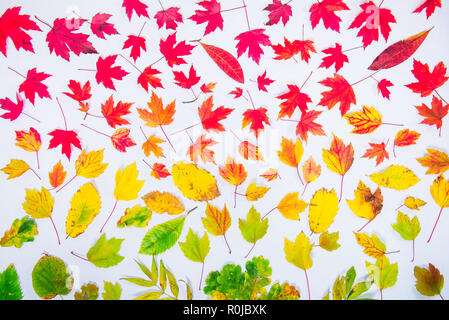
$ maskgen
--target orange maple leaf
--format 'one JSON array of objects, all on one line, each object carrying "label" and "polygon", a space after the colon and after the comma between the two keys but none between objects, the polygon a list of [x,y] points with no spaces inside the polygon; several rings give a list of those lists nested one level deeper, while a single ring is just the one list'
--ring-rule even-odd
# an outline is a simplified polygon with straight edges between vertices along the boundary
[{"label": "orange maple leaf", "polygon": [[385,148],[386,148],[386,144],[384,143],[377,144],[373,143],[368,144],[372,147],[368,149],[367,149],[365,153],[362,157],[363,158],[367,158],[371,159],[376,158],[376,167],[386,159],[389,159],[389,155]]},{"label": "orange maple leaf", "polygon": [[339,103],[340,103],[340,107],[341,115],[345,115],[350,108],[351,104],[356,104],[356,97],[352,87],[342,75],[335,74],[333,78],[327,78],[319,83],[323,85],[331,88],[331,90],[322,93],[322,98],[318,105],[327,106],[329,110]]},{"label": "orange maple leaf", "polygon": [[237,187],[245,181],[247,177],[247,173],[243,165],[239,163],[237,164],[232,158],[228,158],[226,162],[224,167],[219,167],[219,173],[222,178],[226,180],[230,184],[235,186],[234,195],[234,207],[236,207],[236,203]]},{"label": "orange maple leaf", "polygon": [[214,151],[207,148],[217,144],[217,142],[211,139],[207,139],[205,135],[201,135],[188,149],[187,153],[190,157],[190,160],[197,164],[200,156],[204,163],[210,162],[215,164]]}]

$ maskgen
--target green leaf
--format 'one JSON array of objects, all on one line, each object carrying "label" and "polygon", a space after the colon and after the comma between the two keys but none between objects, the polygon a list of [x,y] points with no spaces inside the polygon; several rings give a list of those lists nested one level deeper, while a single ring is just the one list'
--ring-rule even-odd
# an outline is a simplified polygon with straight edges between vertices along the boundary
[{"label": "green leaf", "polygon": [[175,278],[171,272],[167,269],[165,268],[166,275],[169,283],[170,289],[174,296],[177,298],[179,294],[179,287]]},{"label": "green leaf", "polygon": [[444,276],[440,272],[433,264],[429,263],[428,269],[415,266],[414,271],[415,278],[417,279],[416,288],[422,295],[427,296],[431,296],[440,295],[442,290],[444,286]]},{"label": "green leaf", "polygon": [[21,248],[24,242],[30,242],[34,241],[34,236],[38,235],[37,226],[34,220],[26,216],[21,219],[15,219],[9,230],[5,232],[4,236],[0,240],[0,245],[3,247],[9,247],[13,246],[17,248]]},{"label": "green leaf", "polygon": [[152,264],[151,275],[151,280],[155,283],[157,283],[158,279],[158,269],[157,264],[155,260],[155,257],[153,256]]},{"label": "green leaf", "polygon": [[292,286],[287,283],[283,283],[282,285],[278,283],[276,283],[271,286],[270,290],[266,294],[262,294],[258,299],[259,300],[299,300],[300,296],[299,292],[297,290],[294,286]]},{"label": "green leaf", "polygon": [[272,273],[272,269],[269,266],[269,261],[260,256],[261,257],[255,257],[250,261],[247,262],[245,268],[246,266],[244,293],[240,298],[247,299],[256,299],[257,295],[265,291],[264,287],[268,286],[271,282],[270,277]]},{"label": "green leaf", "polygon": [[374,265],[366,261],[366,267],[370,277],[374,282],[379,289],[382,290],[394,286],[398,278],[398,263],[391,264],[386,256],[381,256],[376,260],[376,264]]},{"label": "green leaf", "polygon": [[99,296],[99,290],[98,286],[94,283],[89,283],[81,287],[81,291],[75,292],[74,296],[75,300],[97,300]]},{"label": "green leaf", "polygon": [[173,219],[169,221],[158,225],[149,230],[143,239],[141,245],[139,253],[143,254],[152,255],[157,255],[164,252],[174,246],[180,237],[185,220],[185,216],[179,218]]},{"label": "green leaf", "polygon": [[206,285],[203,290],[205,294],[212,295],[213,297],[220,293],[220,298],[225,298],[231,300],[238,299],[241,293],[245,280],[245,276],[240,266],[237,266],[233,264],[227,264],[222,268],[221,272],[217,271],[209,273],[209,274],[206,280]]},{"label": "green leaf", "polygon": [[124,214],[117,223],[117,227],[121,228],[133,226],[140,228],[143,228],[147,226],[149,221],[151,220],[152,214],[151,210],[147,207],[143,207],[136,205],[131,209],[127,208]]},{"label": "green leaf", "polygon": [[355,281],[357,275],[354,267],[353,265],[347,272],[346,275],[345,285],[345,289],[346,293],[350,292],[353,285]]},{"label": "green leaf", "polygon": [[145,280],[145,279],[134,277],[125,277],[127,278],[122,278],[120,279],[125,280],[132,283],[140,286],[149,287],[154,287],[155,285],[156,284],[151,281]]},{"label": "green leaf", "polygon": [[332,295],[332,299],[335,300],[346,300],[346,290],[345,283],[346,277],[338,277],[335,281],[333,286]]},{"label": "green leaf", "polygon": [[160,260],[159,273],[159,284],[162,289],[162,290],[164,293],[166,289],[167,281],[166,270],[162,260]]},{"label": "green leaf", "polygon": [[13,264],[10,264],[0,275],[0,300],[22,300],[23,296],[18,275]]},{"label": "green leaf", "polygon": [[261,220],[260,214],[255,210],[254,205],[250,210],[247,215],[247,220],[245,221],[239,218],[239,228],[245,240],[250,243],[255,243],[265,235],[267,231],[268,227],[268,219]]},{"label": "green leaf", "polygon": [[406,215],[399,211],[397,217],[397,223],[392,225],[393,229],[399,233],[401,237],[405,240],[415,240],[421,230],[420,224],[418,218],[415,216],[412,220]]},{"label": "green leaf", "polygon": [[186,258],[192,261],[197,262],[204,263],[206,257],[210,251],[209,240],[207,233],[204,233],[204,235],[200,240],[199,236],[194,233],[192,229],[190,229],[186,238],[186,242],[179,242],[180,247]]},{"label": "green leaf", "polygon": [[102,293],[102,296],[104,300],[120,300],[122,290],[119,284],[118,283],[114,284],[113,284],[110,282],[104,281],[104,293]]},{"label": "green leaf", "polygon": [[142,295],[134,299],[137,300],[156,300],[161,296],[163,295],[163,292],[160,292],[157,291],[153,292],[149,292]]},{"label": "green leaf", "polygon": [[339,232],[331,233],[330,235],[327,230],[326,232],[322,233],[319,238],[319,246],[323,249],[329,251],[333,251],[338,249],[341,245],[337,243],[339,238]]},{"label": "green leaf", "polygon": [[361,282],[356,284],[350,292],[348,296],[348,300],[354,300],[360,296],[371,288],[373,282],[371,281],[367,281],[365,282]]},{"label": "green leaf", "polygon": [[184,283],[185,283],[186,289],[186,299],[188,300],[192,300],[193,298],[192,290],[190,286],[187,282],[183,280],[178,280],[180,281]]},{"label": "green leaf", "polygon": [[40,259],[34,267],[32,273],[32,283],[34,290],[38,296],[44,299],[51,299],[58,295],[66,295],[71,292],[73,284],[73,278],[68,271],[64,261],[58,258],[46,255]]},{"label": "green leaf", "polygon": [[120,239],[112,238],[110,240],[106,240],[106,236],[104,233],[98,240],[95,245],[90,248],[87,254],[87,259],[91,262],[96,266],[102,268],[106,268],[114,266],[121,262],[125,258],[117,254],[120,250],[120,246],[124,239]]}]

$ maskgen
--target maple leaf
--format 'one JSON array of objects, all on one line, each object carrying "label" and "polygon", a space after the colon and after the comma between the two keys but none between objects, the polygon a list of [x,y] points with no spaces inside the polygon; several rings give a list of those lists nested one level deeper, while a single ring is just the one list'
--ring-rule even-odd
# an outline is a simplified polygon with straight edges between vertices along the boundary
[{"label": "maple leaf", "polygon": [[234,90],[229,93],[230,94],[234,95],[234,99],[236,99],[242,96],[243,94],[243,89],[238,87],[237,86]]},{"label": "maple leaf", "polygon": [[323,58],[321,63],[320,68],[330,68],[334,63],[335,65],[335,69],[337,73],[342,67],[343,67],[344,63],[349,63],[349,59],[348,59],[347,55],[344,54],[342,50],[342,46],[336,42],[335,47],[331,47],[321,51],[329,56]]},{"label": "maple leaf", "polygon": [[446,75],[447,70],[443,62],[438,63],[435,67],[431,73],[428,64],[424,64],[417,60],[414,60],[413,68],[412,72],[418,82],[408,84],[405,86],[414,92],[421,94],[421,97],[425,97],[430,95],[434,91],[440,87],[449,79]]},{"label": "maple leaf", "polygon": [[71,23],[67,23],[67,19],[62,18],[54,19],[53,27],[48,33],[46,39],[51,54],[53,52],[57,55],[70,62],[70,51],[79,56],[81,53],[88,54],[94,54],[98,53],[89,40],[88,42],[89,35],[81,33],[75,33],[82,25],[87,20],[79,19],[72,19]]},{"label": "maple leaf", "polygon": [[284,45],[280,44],[276,45],[272,45],[273,50],[276,55],[274,58],[276,60],[287,60],[293,57],[300,52],[300,49],[298,44],[299,40],[294,40],[296,41],[290,42],[285,36],[284,39]]},{"label": "maple leaf", "polygon": [[223,106],[221,106],[212,111],[213,106],[213,96],[211,96],[202,103],[201,107],[198,108],[198,113],[201,120],[201,124],[205,130],[210,130],[214,132],[220,132],[225,130],[223,126],[219,121],[226,119],[229,115],[235,109],[226,108]]},{"label": "maple leaf", "polygon": [[268,25],[273,25],[278,23],[282,18],[282,22],[285,26],[286,24],[289,20],[292,15],[292,10],[291,6],[287,4],[283,4],[278,0],[273,0],[273,3],[269,4],[268,6],[264,8],[265,11],[269,11],[270,12],[268,16],[270,20],[265,24]]},{"label": "maple leaf", "polygon": [[298,106],[302,113],[307,112],[308,108],[307,104],[312,102],[311,98],[306,94],[301,92],[301,90],[298,86],[294,85],[287,85],[289,90],[288,92],[275,98],[279,99],[286,100],[279,105],[281,109],[279,113],[278,118],[279,119],[286,116],[291,117]]},{"label": "maple leaf", "polygon": [[190,68],[188,78],[182,71],[178,72],[179,71],[173,71],[174,76],[174,80],[175,80],[177,85],[183,88],[188,89],[192,88],[195,85],[200,81],[200,77],[198,77],[195,70],[192,65]]},{"label": "maple leaf", "polygon": [[26,51],[33,52],[34,54],[34,49],[31,42],[32,38],[25,31],[33,30],[36,31],[42,31],[37,25],[36,23],[31,20],[29,15],[21,15],[20,13],[21,7],[19,6],[6,9],[6,10],[0,18],[0,30],[2,30],[0,37],[0,53],[1,51],[6,58],[7,54],[7,39],[10,38],[14,45],[17,50],[23,49]]},{"label": "maple leaf", "polygon": [[394,86],[393,83],[386,79],[383,79],[379,81],[377,86],[379,94],[380,92],[384,98],[390,99],[390,93],[391,93],[388,88],[392,86]]},{"label": "maple leaf", "polygon": [[37,68],[33,68],[28,71],[25,81],[20,84],[19,88],[19,92],[23,92],[26,98],[34,105],[36,93],[40,98],[51,98],[51,97],[48,91],[48,87],[41,82],[46,79],[52,75],[47,74],[43,72],[37,72]]},{"label": "maple leaf", "polygon": [[188,149],[187,154],[192,162],[197,163],[200,157],[204,163],[210,162],[215,164],[214,151],[207,148],[217,144],[217,142],[213,140],[208,138],[207,139],[205,135],[201,135]]},{"label": "maple leaf", "polygon": [[213,91],[214,88],[215,90],[216,83],[209,83],[207,84],[202,84],[200,88],[201,91],[206,94],[208,93],[212,93]]},{"label": "maple leaf", "polygon": [[93,33],[97,36],[102,39],[105,39],[105,34],[108,35],[118,34],[118,31],[115,29],[113,24],[107,22],[112,15],[108,14],[104,14],[98,13],[92,18],[91,27],[91,29]]},{"label": "maple leaf", "polygon": [[142,120],[146,121],[146,125],[150,127],[156,127],[169,124],[174,121],[173,116],[175,113],[175,100],[168,105],[164,109],[162,99],[157,96],[154,92],[152,92],[151,101],[147,103],[148,106],[151,112],[145,109],[137,109],[139,115]]},{"label": "maple leaf", "polygon": [[224,21],[221,14],[221,7],[220,3],[215,0],[211,0],[207,1],[203,1],[196,3],[201,6],[206,10],[195,10],[195,14],[189,18],[194,21],[198,24],[207,23],[204,34],[204,36],[214,31],[218,28],[223,30],[223,23]]},{"label": "maple leaf", "polygon": [[314,122],[322,113],[322,111],[316,111],[312,110],[310,111],[306,111],[301,114],[301,119],[298,123],[296,127],[296,134],[300,136],[303,141],[307,142],[309,132],[314,135],[324,136],[326,135],[323,129],[321,124]]},{"label": "maple leaf", "polygon": [[431,126],[434,125],[440,130],[443,124],[442,121],[447,115],[449,111],[449,105],[443,106],[442,100],[438,99],[435,95],[434,97],[433,95],[432,106],[431,110],[424,102],[422,106],[415,106],[421,116],[426,117],[421,123]]},{"label": "maple leaf", "polygon": [[154,163],[152,167],[151,176],[159,180],[162,178],[165,178],[171,175],[170,173],[163,164],[159,163]]},{"label": "maple leaf", "polygon": [[144,154],[148,157],[152,152],[157,157],[165,157],[161,147],[157,145],[166,141],[156,137],[155,135],[151,135],[142,146],[143,151],[144,149]]},{"label": "maple leaf", "polygon": [[248,50],[248,57],[252,59],[259,65],[260,57],[263,53],[263,49],[262,51],[261,45],[266,46],[271,46],[271,42],[269,36],[264,34],[265,29],[256,29],[241,33],[234,39],[238,41],[236,46],[237,50],[238,57],[239,57]]},{"label": "maple leaf", "polygon": [[343,115],[350,125],[354,126],[352,133],[359,134],[367,134],[372,132],[376,130],[382,123],[382,117],[380,113],[374,108],[370,107],[362,106],[362,111],[356,112],[349,114]]},{"label": "maple leaf", "polygon": [[413,13],[419,13],[426,9],[426,14],[427,20],[435,11],[436,7],[442,8],[441,0],[425,0],[423,4],[413,11]]},{"label": "maple leaf", "polygon": [[322,93],[322,98],[318,105],[327,106],[329,110],[333,108],[336,104],[340,103],[340,109],[342,117],[350,108],[351,104],[356,104],[356,97],[352,87],[342,75],[335,74],[333,78],[327,78],[319,83],[323,85],[331,88],[331,90]]},{"label": "maple leaf", "polygon": [[156,21],[159,28],[160,30],[163,26],[165,24],[166,29],[171,29],[176,30],[177,26],[177,22],[183,23],[183,19],[182,16],[179,12],[179,8],[177,7],[170,7],[170,8],[157,12],[155,16],[153,17],[157,20]]},{"label": "maple leaf", "polygon": [[314,42],[310,40],[297,40],[296,43],[297,49],[298,47],[300,54],[301,52],[301,59],[307,63],[308,63],[311,56],[310,57],[310,52],[316,53],[317,52],[313,44],[314,44]]},{"label": "maple leaf", "polygon": [[365,153],[362,157],[363,158],[367,158],[371,159],[376,158],[376,167],[386,159],[389,159],[389,155],[385,148],[386,148],[386,144],[384,143],[377,144],[375,143],[369,143],[369,144],[371,148],[367,149]]},{"label": "maple leaf", "polygon": [[24,104],[23,100],[20,98],[19,94],[16,94],[16,97],[17,103],[15,103],[11,100],[9,98],[1,99],[0,100],[0,108],[4,110],[9,111],[2,114],[1,117],[5,119],[10,119],[8,120],[13,121],[17,119],[21,114],[23,110]]},{"label": "maple leaf", "polygon": [[126,11],[126,13],[129,19],[130,22],[132,20],[131,19],[133,12],[134,11],[138,17],[143,16],[149,18],[149,16],[147,10],[147,5],[138,0],[123,0],[122,8],[123,7],[124,7]]},{"label": "maple leaf", "polygon": [[126,152],[126,148],[128,147],[135,146],[136,144],[130,136],[129,137],[130,130],[125,128],[120,128],[115,131],[111,137],[111,142],[115,149],[121,152]]},{"label": "maple leaf", "polygon": [[147,86],[150,85],[155,89],[159,87],[163,89],[163,86],[161,82],[161,79],[153,75],[160,74],[161,72],[156,69],[154,69],[150,66],[149,66],[144,69],[144,70],[139,76],[137,82],[148,92],[149,87]]},{"label": "maple leaf", "polygon": [[99,58],[96,64],[97,70],[95,77],[98,84],[102,83],[105,87],[111,89],[116,90],[112,79],[121,80],[129,73],[124,70],[119,66],[112,67],[116,60],[117,55],[113,55],[105,58],[99,57]]},{"label": "maple leaf", "polygon": [[72,93],[64,92],[64,94],[71,98],[79,103],[80,109],[81,111],[85,111],[86,113],[89,109],[89,107],[88,103],[84,103],[84,101],[89,100],[92,96],[90,92],[91,90],[91,86],[89,81],[87,81],[81,88],[81,83],[77,81],[73,80],[70,80],[68,86]]},{"label": "maple leaf", "polygon": [[127,120],[122,118],[122,116],[132,113],[129,109],[133,103],[125,103],[120,100],[114,108],[114,102],[112,94],[109,99],[105,103],[101,105],[101,111],[107,122],[110,127],[114,128],[118,125],[119,126],[131,123]]},{"label": "maple leaf", "polygon": [[428,168],[426,174],[442,174],[448,170],[449,170],[449,158],[447,154],[441,151],[433,149],[427,149],[428,155],[422,158],[418,158],[417,161],[424,167]]},{"label": "maple leaf", "polygon": [[247,173],[245,170],[244,166],[240,163],[236,163],[232,158],[227,158],[226,162],[224,167],[219,167],[219,173],[222,178],[232,185],[237,186],[241,185],[246,179],[247,177]]},{"label": "maple leaf", "polygon": [[251,124],[250,127],[250,131],[252,131],[257,139],[261,131],[263,131],[265,127],[264,126],[264,122],[266,125],[270,125],[269,119],[267,115],[267,111],[269,111],[265,108],[262,107],[255,109],[250,109],[246,110],[243,114],[242,127],[242,129]]},{"label": "maple leaf", "polygon": [[242,156],[245,160],[252,159],[250,160],[260,161],[264,161],[263,157],[258,146],[256,146],[248,141],[245,140],[240,143],[238,147],[238,151]]},{"label": "maple leaf", "polygon": [[314,29],[322,19],[324,25],[326,29],[330,29],[335,31],[340,32],[340,27],[341,17],[337,16],[335,12],[349,10],[349,7],[341,0],[324,0],[319,2],[312,5],[309,10],[310,14],[310,20],[312,25],[312,29]]},{"label": "maple leaf", "polygon": [[29,132],[23,131],[15,131],[16,135],[16,142],[17,140],[16,146],[18,146],[24,150],[30,152],[36,152],[36,153],[40,150],[41,144],[41,138],[39,133],[33,128],[29,128]]},{"label": "maple leaf", "polygon": [[159,44],[160,48],[160,51],[164,56],[169,66],[185,64],[187,62],[180,56],[190,55],[192,50],[194,46],[186,44],[184,40],[176,44],[176,32],[167,37],[165,41],[161,39]]},{"label": "maple leaf", "polygon": [[76,132],[71,130],[66,130],[56,129],[48,134],[53,137],[50,141],[48,149],[52,149],[57,147],[61,144],[61,153],[65,155],[70,160],[72,149],[72,145],[77,148],[81,150],[81,145]]},{"label": "maple leaf", "polygon": [[146,53],[146,39],[142,37],[139,36],[129,35],[127,40],[124,43],[123,49],[131,48],[130,57],[136,62],[137,58],[139,58],[141,54],[141,50],[145,51]]},{"label": "maple leaf", "polygon": [[388,38],[391,31],[390,23],[396,23],[396,19],[389,9],[381,8],[377,7],[375,3],[371,1],[359,5],[362,11],[354,20],[348,29],[359,28],[364,25],[359,31],[357,35],[358,37],[362,37],[363,46],[365,48],[373,42],[379,40],[379,29],[382,34],[385,40],[388,41]]},{"label": "maple leaf", "polygon": [[267,77],[266,76],[266,70],[262,75],[258,76],[257,80],[258,88],[261,92],[262,91],[268,92],[266,88],[266,86],[272,85],[271,84],[275,81]]}]

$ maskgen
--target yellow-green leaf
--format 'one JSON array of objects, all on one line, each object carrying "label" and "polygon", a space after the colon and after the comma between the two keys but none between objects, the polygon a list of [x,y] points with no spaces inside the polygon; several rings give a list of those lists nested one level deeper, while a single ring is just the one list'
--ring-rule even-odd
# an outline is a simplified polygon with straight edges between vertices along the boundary
[{"label": "yellow-green leaf", "polygon": [[26,189],[25,201],[22,205],[25,212],[35,219],[47,218],[51,217],[53,209],[54,203],[54,199],[45,187],[41,187],[41,192],[34,190]]},{"label": "yellow-green leaf", "polygon": [[106,241],[106,236],[104,233],[97,241],[94,246],[90,248],[87,254],[87,259],[91,262],[96,266],[102,268],[106,268],[114,266],[120,263],[124,258],[118,254],[121,244],[124,239],[120,239],[112,238]]},{"label": "yellow-green leaf", "polygon": [[206,232],[200,240],[198,235],[194,233],[192,229],[190,229],[187,235],[185,242],[178,242],[185,257],[192,261],[197,262],[204,263],[204,261],[209,252],[210,248],[209,243],[209,239]]},{"label": "yellow-green leaf", "polygon": [[341,246],[338,242],[339,238],[339,232],[332,233],[328,233],[328,231],[327,231],[323,233],[322,233],[319,238],[319,246],[324,249],[328,251],[332,251],[336,250]]},{"label": "yellow-green leaf", "polygon": [[374,174],[373,173],[370,177],[372,181],[380,186],[393,189],[400,191],[405,190],[417,184],[420,180],[412,171],[407,168],[403,166],[397,165],[392,165],[383,172]]},{"label": "yellow-green leaf", "polygon": [[310,243],[309,240],[302,231],[296,238],[294,243],[285,238],[284,243],[284,251],[286,255],[286,260],[297,267],[303,270],[306,270],[312,267],[313,262],[310,256],[314,243]]}]

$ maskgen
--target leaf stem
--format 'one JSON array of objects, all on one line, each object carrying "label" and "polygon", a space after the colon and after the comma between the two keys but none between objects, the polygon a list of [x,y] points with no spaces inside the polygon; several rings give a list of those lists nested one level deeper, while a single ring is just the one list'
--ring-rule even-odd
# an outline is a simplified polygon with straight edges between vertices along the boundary
[{"label": "leaf stem", "polygon": [[139,32],[137,37],[140,37],[141,34],[144,29],[145,25],[146,25],[147,21],[145,21]]},{"label": "leaf stem", "polygon": [[428,240],[427,241],[428,244],[430,242],[435,230],[441,215],[443,210],[443,207],[441,207],[441,208],[438,215],[437,219],[433,228],[430,236]]},{"label": "leaf stem", "polygon": [[301,177],[299,170],[299,165],[298,167],[297,165],[296,170],[299,180],[304,187],[304,183]]},{"label": "leaf stem", "polygon": [[377,70],[379,71],[376,71],[370,75],[352,84],[350,84],[351,87],[360,83],[370,78],[382,70]]},{"label": "leaf stem", "polygon": [[367,225],[371,223],[374,219],[372,219],[370,220],[358,230],[355,232],[359,232],[358,233],[362,231]]},{"label": "leaf stem", "polygon": [[400,127],[404,126],[404,124],[400,124],[388,123],[381,123],[381,125],[397,126],[402,126]]},{"label": "leaf stem", "polygon": [[249,90],[247,90],[248,95],[251,103],[254,110],[256,110],[255,105],[250,94]]},{"label": "leaf stem", "polygon": [[399,250],[395,250],[397,251],[386,252],[384,253],[385,255],[398,253],[401,251]]},{"label": "leaf stem", "polygon": [[28,114],[24,112],[21,113],[28,117],[39,123],[40,123],[40,120],[39,120]]},{"label": "leaf stem", "polygon": [[104,224],[100,230],[100,233],[104,231],[103,230],[109,220],[114,212],[118,202],[118,201],[117,199],[112,210]]},{"label": "leaf stem", "polygon": [[79,68],[76,70],[80,71],[84,71],[97,72],[97,70],[93,69],[89,69]]},{"label": "leaf stem", "polygon": [[55,224],[52,217],[51,216],[49,217],[53,226],[57,237],[58,243],[59,246],[61,244],[58,232]]},{"label": "leaf stem", "polygon": [[343,173],[341,180],[340,194],[339,203],[341,202],[343,193],[343,187],[344,179],[345,175]]},{"label": "leaf stem", "polygon": [[150,64],[150,67],[159,62],[163,59],[164,59],[164,56],[160,57],[159,59],[154,62]]},{"label": "leaf stem", "polygon": [[245,1],[246,0],[242,0],[244,9],[245,10],[245,14],[248,27],[248,31],[251,31],[250,22],[249,24],[249,19],[248,15],[247,8]]},{"label": "leaf stem", "polygon": [[411,262],[414,262],[415,256],[415,241],[413,238],[412,243],[412,258]]},{"label": "leaf stem", "polygon": [[445,104],[449,104],[438,92],[436,89],[434,91],[443,102],[445,102]]},{"label": "leaf stem", "polygon": [[304,187],[303,192],[302,191],[301,197],[303,197],[303,195],[304,195],[308,185],[310,184],[308,183],[306,183]]},{"label": "leaf stem", "polygon": [[229,254],[231,254],[231,249],[227,240],[225,232],[223,235],[224,239],[229,251]]},{"label": "leaf stem", "polygon": [[40,176],[37,174],[35,170],[30,167],[29,169],[35,174],[33,175],[37,175],[35,176],[40,180],[42,180]]},{"label": "leaf stem", "polygon": [[192,125],[183,129],[170,134],[171,135],[179,134],[180,133],[188,130],[201,124],[201,123],[201,122],[194,125]]},{"label": "leaf stem", "polygon": [[308,294],[308,299],[311,300],[310,290],[309,281],[308,277],[307,272],[305,269],[304,271],[307,284]]},{"label": "leaf stem", "polygon": [[22,74],[14,69],[10,67],[8,67],[8,69],[14,72],[22,77],[26,79],[27,77]]},{"label": "leaf stem", "polygon": [[395,209],[395,211],[397,211],[404,206],[406,205],[404,204],[402,204],[402,205]]},{"label": "leaf stem", "polygon": [[357,46],[359,47],[354,47],[349,49],[343,50],[342,53],[348,52],[354,50],[359,49],[364,47],[362,46]]},{"label": "leaf stem", "polygon": [[38,151],[35,151],[36,155],[37,165],[37,169],[40,170],[39,156]]},{"label": "leaf stem", "polygon": [[163,125],[159,125],[159,126],[167,140],[170,145],[176,154],[176,150],[171,142],[162,126]]},{"label": "leaf stem", "polygon": [[60,191],[73,181],[77,176],[75,173],[75,176],[72,178],[59,189],[55,192],[58,193]]},{"label": "leaf stem", "polygon": [[56,100],[58,104],[58,105],[63,117],[65,126],[65,131],[69,130],[67,128],[67,123],[65,115],[61,105],[58,98],[56,96]]},{"label": "leaf stem", "polygon": [[246,254],[244,258],[246,259],[254,248],[257,242],[255,242],[251,247],[247,254]]},{"label": "leaf stem", "polygon": [[237,192],[237,185],[235,185],[234,194],[234,208],[236,208],[236,204]]},{"label": "leaf stem", "polygon": [[247,6],[238,6],[240,7],[236,7],[228,9],[221,10],[220,13],[231,11],[239,9],[242,9],[246,7]]},{"label": "leaf stem", "polygon": [[267,212],[261,219],[261,221],[265,219],[268,215],[277,209],[278,209],[278,207],[274,207],[274,208]]},{"label": "leaf stem", "polygon": [[77,254],[73,251],[69,252],[76,257],[83,260],[88,261],[90,261],[86,258],[82,257],[82,256]]},{"label": "leaf stem", "polygon": [[302,89],[308,81],[312,75],[313,73],[313,71],[311,71],[311,72],[302,85],[299,90],[300,92]]},{"label": "leaf stem", "polygon": [[137,66],[124,56],[121,54],[117,54],[121,57],[132,66],[138,71],[142,74],[143,73]]},{"label": "leaf stem", "polygon": [[81,124],[81,126],[83,126],[97,133],[105,136],[111,138],[111,136],[101,132],[88,126],[84,124]]},{"label": "leaf stem", "polygon": [[205,264],[203,260],[202,266],[200,280],[199,285],[199,289],[201,292],[201,286],[203,277],[204,269]]}]

